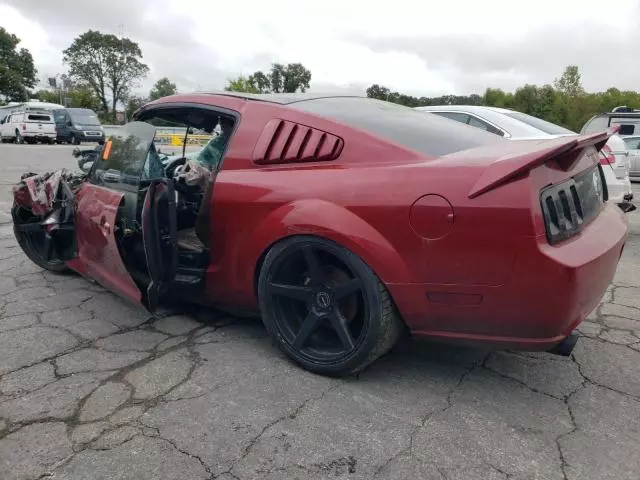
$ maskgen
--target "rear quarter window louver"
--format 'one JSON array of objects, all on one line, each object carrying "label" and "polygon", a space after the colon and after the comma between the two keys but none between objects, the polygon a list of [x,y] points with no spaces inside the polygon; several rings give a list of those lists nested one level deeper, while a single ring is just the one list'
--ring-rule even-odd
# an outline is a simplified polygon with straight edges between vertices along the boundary
[{"label": "rear quarter window louver", "polygon": [[253,161],[258,164],[277,164],[303,162],[328,161],[336,159],[341,153],[344,143],[340,137],[334,135],[315,128],[284,120],[275,119],[268,122],[259,138],[253,153]]}]

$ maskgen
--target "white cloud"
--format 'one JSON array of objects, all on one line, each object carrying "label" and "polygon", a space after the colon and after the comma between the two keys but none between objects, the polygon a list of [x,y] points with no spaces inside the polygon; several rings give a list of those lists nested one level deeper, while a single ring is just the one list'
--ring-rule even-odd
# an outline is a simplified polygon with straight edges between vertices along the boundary
[{"label": "white cloud", "polygon": [[[175,79],[183,89],[222,88],[227,77],[268,68],[271,62],[301,62],[312,71],[312,88],[363,88],[376,82],[403,92],[422,95],[479,91],[489,85],[510,89],[525,82],[551,82],[565,64],[575,58],[585,73],[585,85],[595,89],[637,82],[636,69],[625,75],[623,67],[608,75],[607,58],[601,58],[604,47],[617,49],[619,55],[632,55],[633,49],[625,52],[620,48],[628,39],[637,38],[638,0],[616,0],[614,8],[593,0],[538,0],[526,3],[506,0],[418,2],[414,0],[304,0],[246,1],[242,2],[114,0],[94,3],[86,10],[74,8],[76,1],[4,0],[9,6],[0,4],[0,23],[20,36],[31,50],[41,71],[61,70],[61,52],[75,36],[91,27],[117,34],[119,24],[124,24],[125,34],[139,42],[153,75],[144,84],[145,90],[155,78],[165,75]],[[534,49],[537,43],[546,45],[544,49]]]}]

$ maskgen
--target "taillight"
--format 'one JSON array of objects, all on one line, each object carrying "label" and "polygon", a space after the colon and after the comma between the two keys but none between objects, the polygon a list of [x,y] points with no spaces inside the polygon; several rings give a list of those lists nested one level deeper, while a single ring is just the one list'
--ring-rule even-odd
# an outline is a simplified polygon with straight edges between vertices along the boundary
[{"label": "taillight", "polygon": [[26,124],[23,124],[22,126],[22,130],[25,131],[26,131]]},{"label": "taillight", "polygon": [[614,155],[610,147],[606,145],[604,145],[600,153],[600,164],[603,165],[612,165],[616,163],[616,160]]}]

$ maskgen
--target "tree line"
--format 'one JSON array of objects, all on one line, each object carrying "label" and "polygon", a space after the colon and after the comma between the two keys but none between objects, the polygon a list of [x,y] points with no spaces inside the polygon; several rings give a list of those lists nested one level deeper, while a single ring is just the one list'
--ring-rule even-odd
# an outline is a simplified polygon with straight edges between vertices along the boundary
[{"label": "tree line", "polygon": [[[32,91],[39,81],[31,52],[24,48],[19,48],[20,39],[0,26],[0,104],[4,101],[22,101],[34,98],[53,103],[63,103],[70,107],[89,108],[97,112],[103,120],[116,122],[116,105],[123,105],[126,119],[145,103],[178,92],[176,84],[166,77],[159,79],[146,96],[134,92],[149,72],[149,68],[143,61],[142,51],[137,43],[127,38],[90,30],[76,37],[68,48],[63,51],[63,63],[68,71],[59,78],[49,79],[55,90],[44,89]],[[420,97],[404,94],[375,83],[365,90],[367,96],[412,107],[434,105],[483,105],[508,108],[530,114],[576,131],[593,115],[621,105],[640,109],[640,93],[633,91],[621,91],[613,87],[603,92],[587,93],[582,86],[581,75],[577,66],[568,66],[559,78],[550,84],[540,86],[527,84],[510,93],[494,88],[487,88],[483,95]],[[227,80],[224,90],[253,93],[304,92],[310,87],[312,73],[300,63],[281,64],[274,62],[268,72],[257,71],[247,76],[242,75]]]},{"label": "tree line", "polygon": [[[31,54],[26,48],[19,48],[20,39],[0,26],[0,103],[11,101],[26,101],[33,98],[46,102],[64,104],[69,107],[88,108],[98,112],[101,119],[116,123],[117,105],[124,105],[125,118],[130,118],[132,114],[146,102],[178,93],[176,84],[166,77],[160,78],[146,96],[134,92],[149,72],[149,68],[143,61],[143,55],[138,43],[126,38],[90,30],[76,37],[68,48],[63,51],[63,63],[68,70],[65,74],[48,79],[51,89],[32,90],[38,83],[38,73]],[[305,91],[309,86],[312,73],[300,63],[284,64],[274,63],[268,72],[257,71],[248,77],[242,76],[228,80],[224,90],[260,93]]]},{"label": "tree line", "polygon": [[527,84],[517,89],[513,93],[494,88],[487,88],[483,95],[473,95],[463,96],[449,95],[434,97],[417,97],[396,92],[376,84],[370,86],[366,91],[367,96],[412,107],[439,105],[480,105],[504,108],[520,111],[565,127],[578,133],[589,118],[598,113],[610,111],[617,106],[624,106],[640,109],[640,93],[633,91],[621,91],[614,87],[610,88],[603,92],[587,93],[582,86],[581,75],[577,66],[571,64],[553,83],[540,86]]}]

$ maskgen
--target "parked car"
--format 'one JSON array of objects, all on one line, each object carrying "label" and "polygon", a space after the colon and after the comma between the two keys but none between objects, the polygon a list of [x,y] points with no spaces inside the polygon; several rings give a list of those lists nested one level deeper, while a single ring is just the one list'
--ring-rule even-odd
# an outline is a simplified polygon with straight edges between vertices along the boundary
[{"label": "parked car", "polygon": [[53,111],[56,123],[57,135],[56,139],[58,143],[71,143],[75,145],[79,145],[83,142],[96,142],[100,143],[104,142],[105,137],[105,133],[96,113],[92,110],[83,108],[65,108],[63,109],[57,109]]},{"label": "parked car", "polygon": [[30,143],[44,142],[52,144],[55,140],[56,135],[55,124],[51,113],[44,111],[40,112],[36,111],[23,111],[10,113],[0,124],[0,142],[13,142],[21,144],[25,142]]},{"label": "parked car", "polygon": [[[482,106],[448,105],[440,106],[417,107],[418,110],[429,112],[480,128],[512,140],[520,140],[542,138],[556,138],[564,136],[575,136],[577,133],[539,118],[509,109]],[[630,203],[633,197],[629,174],[629,163],[628,152],[622,139],[617,135],[612,135],[600,154],[600,161],[604,168],[605,177],[610,201],[619,205],[623,210],[628,211],[636,208]],[[594,133],[605,130],[609,127],[605,126],[601,128],[581,133]]]},{"label": "parked car", "polygon": [[615,125],[619,125],[619,129],[618,134],[622,136],[630,136],[640,134],[640,110],[635,109],[624,106],[615,107],[611,112],[605,112],[594,116],[586,122],[580,133],[591,133],[596,131],[603,130]]},{"label": "parked car", "polygon": [[629,177],[633,181],[640,181],[640,136],[632,136],[628,137],[622,137],[629,151],[630,167]]},{"label": "parked car", "polygon": [[[293,94],[254,95],[232,92],[221,94],[182,94],[157,100],[142,107],[130,123],[98,149],[100,160],[85,163],[85,173],[24,174],[14,189],[14,234],[25,253],[38,265],[55,273],[73,269],[138,305],[154,312],[160,299],[172,298],[260,315],[278,347],[304,368],[331,376],[359,371],[391,348],[405,329],[420,337],[512,349],[549,350],[568,355],[578,337],[572,331],[598,305],[613,277],[628,234],[625,215],[606,199],[603,170],[597,155],[610,133],[516,142],[406,107],[368,98]],[[159,155],[154,144],[155,126],[159,122],[183,125],[210,133],[219,130],[194,158],[170,157]]]}]

